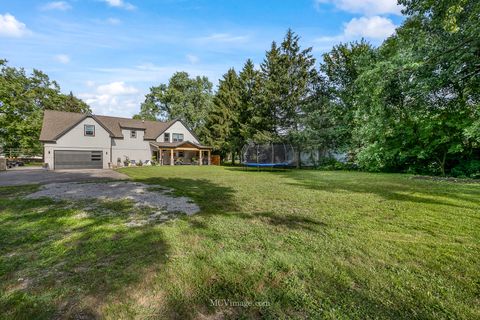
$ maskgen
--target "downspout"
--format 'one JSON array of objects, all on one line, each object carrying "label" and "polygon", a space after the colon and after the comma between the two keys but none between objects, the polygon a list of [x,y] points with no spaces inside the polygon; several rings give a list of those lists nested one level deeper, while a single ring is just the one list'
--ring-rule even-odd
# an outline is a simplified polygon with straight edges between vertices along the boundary
[{"label": "downspout", "polygon": [[113,142],[113,137],[111,138],[110,151],[110,162],[112,165],[113,168],[113,161],[112,154],[113,146],[112,148]]}]

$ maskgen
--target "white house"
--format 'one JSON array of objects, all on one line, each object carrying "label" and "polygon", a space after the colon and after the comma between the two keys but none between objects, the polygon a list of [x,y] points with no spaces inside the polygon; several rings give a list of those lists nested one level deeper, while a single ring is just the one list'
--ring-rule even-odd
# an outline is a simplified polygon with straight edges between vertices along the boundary
[{"label": "white house", "polygon": [[44,147],[44,160],[50,169],[106,168],[114,166],[121,166],[126,163],[143,162],[154,159],[163,165],[186,164],[210,164],[211,147],[202,145],[194,133],[180,120],[173,120],[168,122],[152,121],[58,111],[46,110],[44,114],[43,124],[40,139]]}]

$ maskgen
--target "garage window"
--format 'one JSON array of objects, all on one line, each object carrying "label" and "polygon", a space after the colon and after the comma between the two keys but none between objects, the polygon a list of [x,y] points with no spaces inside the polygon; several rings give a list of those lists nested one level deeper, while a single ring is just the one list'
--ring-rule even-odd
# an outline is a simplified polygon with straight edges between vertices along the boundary
[{"label": "garage window", "polygon": [[102,153],[100,152],[91,152],[91,161],[102,161]]},{"label": "garage window", "polygon": [[130,133],[130,137],[132,138],[136,138],[137,137],[136,132],[135,130],[131,130]]},{"label": "garage window", "polygon": [[84,135],[87,136],[95,136],[95,126],[93,125],[84,125]]}]

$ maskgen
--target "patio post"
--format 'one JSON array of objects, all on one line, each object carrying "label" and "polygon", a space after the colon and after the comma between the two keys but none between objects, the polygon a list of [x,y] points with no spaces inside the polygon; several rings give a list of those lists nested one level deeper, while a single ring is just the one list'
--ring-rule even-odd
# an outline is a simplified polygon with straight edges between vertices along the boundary
[{"label": "patio post", "polygon": [[203,165],[203,151],[201,150],[199,150],[199,165]]},{"label": "patio post", "polygon": [[211,150],[208,150],[208,165],[211,165]]},{"label": "patio post", "polygon": [[170,165],[172,165],[173,167],[174,163],[174,152],[172,148],[170,151]]},{"label": "patio post", "polygon": [[158,159],[157,158],[159,165],[163,165],[163,150],[159,148]]}]

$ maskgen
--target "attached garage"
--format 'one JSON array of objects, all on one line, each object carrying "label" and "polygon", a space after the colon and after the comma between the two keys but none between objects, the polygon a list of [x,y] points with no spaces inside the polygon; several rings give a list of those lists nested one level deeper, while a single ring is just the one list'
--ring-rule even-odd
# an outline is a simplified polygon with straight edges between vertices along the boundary
[{"label": "attached garage", "polygon": [[103,155],[102,151],[94,151],[72,150],[54,150],[54,169],[103,169]]}]

